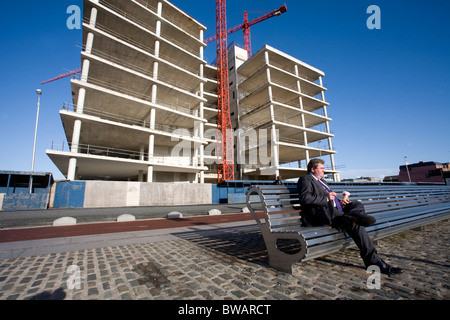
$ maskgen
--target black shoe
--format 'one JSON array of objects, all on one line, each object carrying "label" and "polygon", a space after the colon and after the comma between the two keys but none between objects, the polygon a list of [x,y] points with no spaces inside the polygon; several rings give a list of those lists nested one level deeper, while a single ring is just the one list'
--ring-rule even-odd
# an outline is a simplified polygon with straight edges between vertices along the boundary
[{"label": "black shoe", "polygon": [[352,217],[352,222],[358,225],[366,227],[375,224],[376,220],[373,216],[365,215],[364,216]]},{"label": "black shoe", "polygon": [[380,268],[380,272],[384,274],[386,274],[390,276],[392,274],[399,274],[404,272],[404,270],[400,268],[394,267],[391,266],[382,260],[381,260],[375,264]]}]

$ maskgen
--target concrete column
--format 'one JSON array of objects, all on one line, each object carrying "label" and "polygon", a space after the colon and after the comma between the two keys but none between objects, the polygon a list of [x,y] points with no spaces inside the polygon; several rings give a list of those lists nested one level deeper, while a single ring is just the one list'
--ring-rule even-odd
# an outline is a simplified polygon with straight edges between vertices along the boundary
[{"label": "concrete column", "polygon": [[162,15],[162,2],[158,2],[157,9],[157,14],[160,18]]},{"label": "concrete column", "polygon": [[272,103],[269,107],[270,113],[270,120],[273,121],[275,120],[275,116],[274,107]]},{"label": "concrete column", "polygon": [[157,102],[157,86],[158,85],[154,84],[152,86],[152,93],[151,102],[156,104]]},{"label": "concrete column", "polygon": [[[201,54],[199,56],[203,61],[204,57],[204,46],[202,45],[200,45],[199,53]],[[203,30],[200,30],[200,40],[203,44],[204,40],[204,34]]]},{"label": "concrete column", "polygon": [[272,87],[269,85],[267,90],[268,90],[269,101],[272,101],[273,97],[272,91]]},{"label": "concrete column", "polygon": [[199,72],[200,77],[202,77],[203,79],[204,75],[204,65],[202,64],[200,64],[200,74]]},{"label": "concrete column", "polygon": [[155,43],[154,55],[157,57],[159,57],[160,49],[160,41],[158,40],[156,40]]},{"label": "concrete column", "polygon": [[145,145],[142,144],[140,147],[140,161],[145,161]]},{"label": "concrete column", "polygon": [[75,120],[74,124],[72,140],[71,147],[71,152],[74,153],[78,153],[79,149],[79,145],[81,130],[82,123],[81,120]]},{"label": "concrete column", "polygon": [[266,51],[264,54],[265,62],[267,65],[270,63],[269,54],[270,53]]},{"label": "concrete column", "polygon": [[94,34],[90,32],[89,32],[87,36],[86,46],[85,49],[86,53],[90,54],[92,51],[93,44],[94,38]]},{"label": "concrete column", "polygon": [[161,21],[158,20],[156,24],[156,36],[159,37],[161,36]]},{"label": "concrete column", "polygon": [[[336,169],[335,163],[334,156],[333,154],[330,154],[330,160],[331,166],[333,171],[337,170]],[[333,178],[335,182],[337,182],[341,179],[339,179],[339,174],[333,174]]]},{"label": "concrete column", "polygon": [[85,88],[81,88],[80,87],[77,101],[77,105],[76,112],[81,114],[84,112],[85,98],[86,94],[86,90]]},{"label": "concrete column", "polygon": [[[74,123],[72,138],[71,149],[71,153],[79,153],[79,145],[81,133],[82,121],[77,119]],[[71,158],[69,161],[67,179],[72,181],[76,179],[77,158]],[[80,88],[78,96],[77,105],[77,113],[82,114],[84,110],[86,90],[84,88]],[[83,63],[81,82],[87,82],[89,72],[90,64],[89,60],[85,59]]]},{"label": "concrete column", "polygon": [[156,117],[156,111],[153,107],[150,111],[150,115],[149,120],[150,129],[154,130],[155,129]]},{"label": "concrete column", "polygon": [[88,78],[90,65],[90,61],[86,59],[83,62],[82,70],[81,81],[86,82],[87,82]]},{"label": "concrete column", "polygon": [[269,67],[266,71],[267,82],[270,82],[271,80],[271,73]]},{"label": "concrete column", "polygon": [[[148,154],[148,161],[151,162],[154,155],[155,137],[152,133],[149,137]],[[150,124],[150,129],[155,129],[156,115],[156,110],[152,108],[150,111],[150,120],[149,118]],[[147,182],[153,182],[153,175],[154,169],[152,165],[148,165],[147,176]]]},{"label": "concrete column", "polygon": [[156,60],[153,65],[153,79],[157,80],[158,79],[159,65],[159,64]]},{"label": "concrete column", "polygon": [[153,166],[148,166],[147,175],[147,182],[153,182]]},{"label": "concrete column", "polygon": [[200,97],[204,98],[202,97],[204,97],[204,84],[202,81],[200,84],[200,88],[199,93]]},{"label": "concrete column", "polygon": [[72,181],[76,180],[77,159],[75,158],[71,158],[69,161],[69,165],[67,177],[68,180]]},{"label": "concrete column", "polygon": [[305,152],[306,160],[306,164],[308,164],[310,160],[309,151],[310,150],[306,150]]},{"label": "concrete column", "polygon": [[272,125],[271,132],[272,140],[271,138],[272,144],[271,142],[272,149],[272,153],[273,165],[276,169],[276,171],[275,175],[278,176],[279,174],[279,168],[278,170],[279,165],[279,161],[278,142],[278,138],[276,129],[275,125]]},{"label": "concrete column", "polygon": [[149,150],[148,154],[149,160],[151,160],[150,157],[151,159],[154,155],[154,143],[155,137],[154,135],[150,135],[149,138]]},{"label": "concrete column", "polygon": [[91,27],[95,27],[96,24],[98,11],[97,8],[93,7],[91,10],[90,21],[89,23]]}]

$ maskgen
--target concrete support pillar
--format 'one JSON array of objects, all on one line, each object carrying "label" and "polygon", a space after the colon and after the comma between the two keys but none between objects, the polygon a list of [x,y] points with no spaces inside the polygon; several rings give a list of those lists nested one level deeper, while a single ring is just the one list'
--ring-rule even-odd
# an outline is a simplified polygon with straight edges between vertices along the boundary
[{"label": "concrete support pillar", "polygon": [[153,107],[150,111],[150,115],[149,120],[150,129],[154,130],[155,129],[156,117],[156,111]]},{"label": "concrete support pillar", "polygon": [[155,137],[153,134],[149,136],[149,150],[148,154],[149,160],[150,161],[152,157],[153,159],[154,153],[154,143]]},{"label": "concrete support pillar", "polygon": [[270,112],[270,119],[271,121],[275,121],[275,117],[274,106],[273,104],[270,104],[269,108]]},{"label": "concrete support pillar", "polygon": [[273,87],[269,85],[267,89],[268,91],[269,101],[272,101],[273,97],[272,88]]},{"label": "concrete support pillar", "polygon": [[140,145],[140,161],[145,161],[145,145],[141,144],[143,145]]},{"label": "concrete support pillar", "polygon": [[153,182],[153,166],[148,166],[147,175],[147,182]]},{"label": "concrete support pillar", "polygon": [[86,44],[85,49],[86,53],[90,54],[92,51],[93,44],[94,38],[94,34],[90,32],[89,32],[87,36]]},{"label": "concrete support pillar", "polygon": [[199,73],[200,77],[202,77],[203,79],[204,75],[204,65],[202,64],[200,64],[200,72]]},{"label": "concrete support pillar", "polygon": [[87,82],[88,78],[90,65],[90,61],[86,59],[83,62],[81,78],[81,81],[86,82]]},{"label": "concrete support pillar", "polygon": [[71,152],[74,153],[78,153],[79,149],[79,144],[81,132],[81,128],[82,124],[81,120],[75,120],[74,124],[72,140],[71,147]]},{"label": "concrete support pillar", "polygon": [[162,2],[158,2],[157,9],[157,15],[160,17],[162,17],[162,4],[163,6]]},{"label": "concrete support pillar", "polygon": [[159,64],[156,60],[153,65],[153,79],[156,80],[158,79],[159,65]]},{"label": "concrete support pillar", "polygon": [[152,93],[151,102],[155,104],[157,103],[157,86],[158,85],[154,84],[152,86]]},{"label": "concrete support pillar", "polygon": [[269,54],[270,53],[266,51],[264,54],[265,62],[267,65],[270,64]]},{"label": "concrete support pillar", "polygon": [[154,55],[157,57],[159,57],[160,51],[160,41],[158,40],[156,40],[155,43]]},{"label": "concrete support pillar", "polygon": [[89,23],[91,27],[95,27],[96,24],[98,11],[97,8],[93,7],[91,10],[90,20]]},{"label": "concrete support pillar", "polygon": [[278,170],[279,165],[279,161],[278,142],[278,138],[277,131],[275,125],[272,125],[271,132],[271,147],[273,163],[271,164],[276,168],[276,172],[275,175],[278,176],[279,174],[279,168]]},{"label": "concrete support pillar", "polygon": [[69,166],[67,175],[67,179],[71,181],[77,180],[76,179],[77,163],[77,159],[75,158],[70,158],[69,162]]},{"label": "concrete support pillar", "polygon": [[[200,45],[199,51],[199,55],[200,59],[204,60],[204,46],[202,45]],[[200,30],[200,40],[203,44],[204,39],[203,41],[203,34],[204,34],[203,30]]]},{"label": "concrete support pillar", "polygon": [[306,164],[308,164],[310,160],[309,150],[306,150],[305,152],[306,160]]},{"label": "concrete support pillar", "polygon": [[[155,135],[151,134],[149,137],[148,152],[148,160],[150,163],[153,159],[154,155],[155,139]],[[155,129],[156,117],[156,110],[152,108],[150,111],[150,120],[149,118],[150,125],[150,129]],[[148,165],[147,176],[147,182],[153,182],[153,175],[154,169],[152,165]]]},{"label": "concrete support pillar", "polygon": [[76,112],[82,114],[84,111],[85,102],[86,90],[85,88],[80,88],[79,91],[78,97],[77,101]]},{"label": "concrete support pillar", "polygon": [[158,20],[156,24],[156,36],[159,37],[161,36],[161,21]]},{"label": "concrete support pillar", "polygon": [[[71,147],[71,153],[79,153],[79,148],[81,133],[82,121],[77,119],[74,123],[72,138]],[[79,90],[77,103],[76,112],[82,114],[84,110],[85,104],[85,100],[86,92],[85,88],[80,88]],[[69,161],[68,171],[67,175],[67,179],[72,181],[77,179],[76,178],[77,159],[72,157]],[[83,62],[81,82],[87,82],[89,73],[90,63],[86,58]]]}]

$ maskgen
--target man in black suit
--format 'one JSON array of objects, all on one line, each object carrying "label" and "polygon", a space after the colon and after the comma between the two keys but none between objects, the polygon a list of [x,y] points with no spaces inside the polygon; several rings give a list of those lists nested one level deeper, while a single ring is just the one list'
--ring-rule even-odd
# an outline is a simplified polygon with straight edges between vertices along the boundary
[{"label": "man in black suit", "polygon": [[315,226],[330,225],[335,228],[345,231],[354,241],[360,250],[360,254],[366,266],[377,265],[382,273],[386,274],[403,273],[402,269],[393,267],[384,262],[378,255],[376,250],[364,227],[372,225],[376,222],[374,217],[365,214],[364,206],[359,202],[350,202],[347,200],[339,201],[336,195],[322,179],[324,175],[324,161],[321,159],[312,159],[308,164],[308,174],[300,178],[297,183],[302,213],[302,218],[304,225]]}]

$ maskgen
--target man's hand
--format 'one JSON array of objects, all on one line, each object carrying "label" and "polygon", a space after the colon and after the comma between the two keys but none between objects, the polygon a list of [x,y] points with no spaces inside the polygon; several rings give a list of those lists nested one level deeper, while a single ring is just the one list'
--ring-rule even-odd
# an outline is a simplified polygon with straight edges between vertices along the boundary
[{"label": "man's hand", "polygon": [[329,201],[334,201],[335,197],[336,199],[337,193],[333,192],[329,192],[327,197]]},{"label": "man's hand", "polygon": [[341,201],[341,205],[344,206],[349,204],[350,202],[348,198],[346,199],[342,199]]}]

